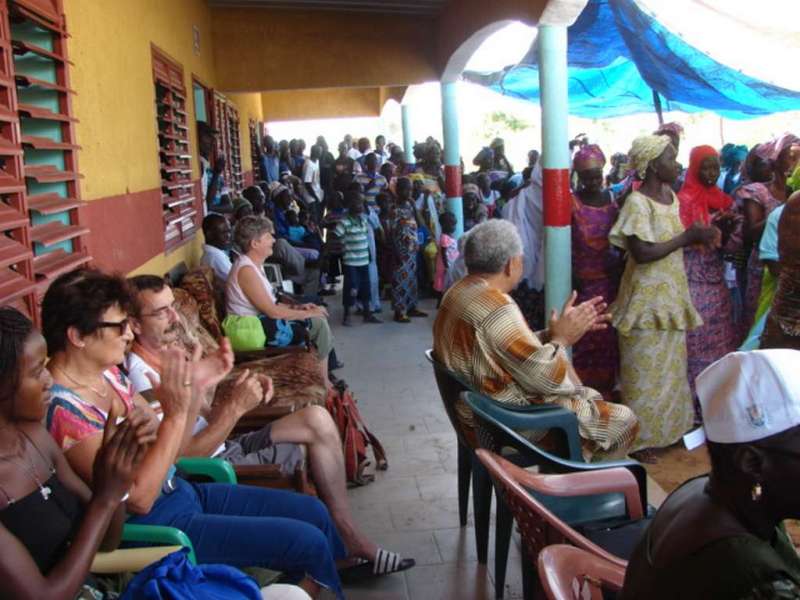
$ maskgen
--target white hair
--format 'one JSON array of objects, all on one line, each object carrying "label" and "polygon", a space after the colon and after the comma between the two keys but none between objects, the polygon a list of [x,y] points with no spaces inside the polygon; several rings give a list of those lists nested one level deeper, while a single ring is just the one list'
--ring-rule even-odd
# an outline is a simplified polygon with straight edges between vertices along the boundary
[{"label": "white hair", "polygon": [[492,219],[476,226],[470,230],[464,248],[464,261],[469,273],[477,273],[494,274],[499,273],[503,270],[510,259],[523,254],[522,241],[515,225],[508,221],[501,219]]}]

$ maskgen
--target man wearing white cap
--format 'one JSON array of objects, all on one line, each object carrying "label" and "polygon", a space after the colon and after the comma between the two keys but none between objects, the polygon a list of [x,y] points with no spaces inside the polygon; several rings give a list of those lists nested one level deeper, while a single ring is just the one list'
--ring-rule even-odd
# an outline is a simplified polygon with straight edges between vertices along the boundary
[{"label": "man wearing white cap", "polygon": [[697,599],[751,600],[800,598],[800,560],[782,525],[784,519],[800,519],[800,352],[790,349],[730,353],[703,371],[697,378],[697,389],[712,468],[710,473],[687,481],[666,499],[629,561],[620,600]]}]

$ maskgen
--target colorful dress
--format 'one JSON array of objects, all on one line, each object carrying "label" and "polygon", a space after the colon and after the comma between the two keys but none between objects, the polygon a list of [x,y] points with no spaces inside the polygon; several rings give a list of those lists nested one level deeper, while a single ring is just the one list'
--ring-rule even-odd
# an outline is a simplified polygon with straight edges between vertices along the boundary
[{"label": "colorful dress", "polygon": [[[693,425],[694,412],[687,374],[686,332],[702,324],[702,319],[692,305],[684,266],[682,248],[665,257],[649,263],[638,264],[629,254],[616,300],[610,308],[613,315],[612,324],[618,331],[620,356],[620,383],[623,401],[639,417],[640,431],[633,450],[651,447],[666,447],[678,441]],[[611,243],[627,251],[627,238],[632,235],[645,242],[657,243],[669,241],[684,231],[679,215],[679,202],[673,193],[673,203],[665,206],[636,191],[629,195],[609,236]]]},{"label": "colorful dress", "polygon": [[[434,290],[442,293],[445,289],[445,282],[447,270],[452,268],[459,255],[457,240],[447,234],[443,233],[440,238],[439,245],[439,251],[437,255],[436,270],[434,284]],[[447,263],[447,268],[445,268],[445,258]]]},{"label": "colorful dress", "polygon": [[684,264],[692,303],[702,318],[703,325],[686,333],[688,364],[687,373],[691,390],[694,395],[694,383],[698,374],[708,366],[726,354],[735,350],[737,343],[737,332],[734,325],[732,297],[725,283],[724,272],[725,267],[720,251],[702,246],[692,246],[684,250]]},{"label": "colorful dress", "polygon": [[[764,266],[758,255],[759,240],[754,240],[749,256],[747,266],[747,283],[744,301],[743,331],[747,332],[754,322],[759,302]],[[770,191],[768,186],[762,183],[751,183],[738,188],[737,195],[741,200],[743,205],[745,199],[750,199],[760,205],[764,210],[765,220],[773,210],[780,205],[781,201],[774,197]]]},{"label": "colorful dress", "polygon": [[[600,207],[590,206],[574,196],[572,216],[572,241],[573,275],[577,280],[578,296],[576,303],[580,303],[600,295],[610,305],[616,298],[623,266],[621,253],[609,243],[608,236],[619,214],[619,208],[613,200]],[[610,327],[601,331],[587,332],[573,348],[573,366],[584,384],[599,391],[608,401],[611,397],[619,368],[619,355],[616,331]]]},{"label": "colorful dress", "polygon": [[780,257],[779,263],[781,268],[774,298],[762,339],[761,348],[787,348],[800,350],[800,235],[796,232],[800,231],[800,200],[795,198],[787,203],[778,225],[778,253]]},{"label": "colorful dress", "polygon": [[417,224],[413,207],[406,203],[396,207],[392,228],[392,232],[394,256],[394,268],[392,276],[392,303],[394,311],[404,313],[415,308],[418,300],[417,255],[419,249]]},{"label": "colorful dress", "polygon": [[[735,350],[737,342],[737,332],[735,328],[732,297],[725,280],[725,267],[722,248],[709,248],[704,245],[694,245],[684,249],[684,264],[692,303],[704,322],[702,326],[687,332],[688,379],[693,396],[696,376],[708,366],[726,354]],[[685,181],[678,195],[681,220],[685,228],[691,227],[693,223],[700,222],[707,226],[713,224],[713,214],[723,214],[733,206],[733,199],[715,185],[706,185],[702,179],[700,173],[704,161],[709,158],[719,158],[718,152],[711,146],[698,146],[692,149]]]}]

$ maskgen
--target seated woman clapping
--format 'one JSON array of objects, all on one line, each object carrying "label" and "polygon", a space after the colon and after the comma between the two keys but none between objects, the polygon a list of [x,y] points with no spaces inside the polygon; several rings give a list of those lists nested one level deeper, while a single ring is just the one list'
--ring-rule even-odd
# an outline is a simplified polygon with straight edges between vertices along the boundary
[{"label": "seated woman clapping", "polygon": [[[192,541],[199,563],[219,562],[235,566],[261,566],[285,572],[301,581],[301,587],[314,596],[322,585],[342,596],[335,561],[345,557],[345,549],[325,506],[315,498],[277,490],[237,485],[191,483],[175,475],[173,464],[196,419],[202,392],[208,383],[181,351],[175,349],[162,354],[160,383],[154,391],[164,413],[155,440],[134,472],[128,505],[134,523],[168,525],[182,529]],[[153,422],[157,418],[141,396],[133,392],[129,381],[115,365],[122,363],[126,349],[133,337],[128,318],[130,296],[125,280],[86,269],[61,276],[50,285],[42,305],[43,330],[51,357],[50,365],[54,380],[50,393],[51,402],[46,425],[75,471],[92,486],[92,466],[101,445],[102,432],[111,412],[129,416],[139,406]]]},{"label": "seated woman clapping", "polygon": [[89,467],[93,480],[93,492],[75,473],[57,445],[41,424],[48,409],[47,398],[52,381],[45,364],[47,357],[45,340],[26,317],[13,308],[3,307],[0,311],[0,546],[0,598],[47,598],[51,600],[72,599],[83,593],[92,598],[100,598],[100,592],[89,578],[89,568],[98,549],[113,550],[118,545],[125,516],[123,497],[130,487],[148,446],[155,438],[155,428],[142,410],[134,409],[117,428],[114,415],[98,435],[98,443],[103,442]]},{"label": "seated woman clapping", "polygon": [[321,373],[326,386],[330,386],[328,371],[328,358],[333,346],[333,339],[327,319],[328,314],[324,307],[309,303],[290,306],[278,302],[276,295],[263,270],[263,262],[271,256],[275,240],[273,223],[264,217],[251,215],[237,222],[234,232],[234,241],[243,253],[235,262],[228,277],[226,289],[226,308],[228,315],[247,317],[259,317],[269,344],[279,345],[301,342],[307,330],[311,341],[316,346]]}]

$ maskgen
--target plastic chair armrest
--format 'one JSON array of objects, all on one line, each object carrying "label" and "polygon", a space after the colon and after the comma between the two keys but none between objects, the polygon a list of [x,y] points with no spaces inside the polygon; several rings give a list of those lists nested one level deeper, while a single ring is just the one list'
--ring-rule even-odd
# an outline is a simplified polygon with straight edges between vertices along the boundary
[{"label": "plastic chair armrest", "polygon": [[179,529],[171,527],[155,525],[149,525],[126,523],[123,528],[122,537],[122,541],[131,542],[139,542],[152,543],[161,545],[178,546],[189,548],[189,553],[188,558],[193,564],[197,564],[193,546],[191,541],[185,533]]},{"label": "plastic chair armrest", "polygon": [[237,478],[232,466],[229,462],[222,459],[209,458],[205,457],[185,457],[179,459],[176,463],[177,467],[189,475],[201,475],[209,478],[216,483],[222,483],[237,484]]},{"label": "plastic chair armrest", "polygon": [[629,518],[635,520],[643,518],[644,514],[638,482],[635,476],[626,468],[611,468],[599,470],[578,472],[566,474],[536,474],[520,469],[515,475],[523,486],[529,487],[539,493],[550,496],[565,497],[583,496],[612,493],[624,493]]},{"label": "plastic chair armrest", "polygon": [[172,546],[157,546],[153,547],[120,549],[109,552],[98,552],[95,557],[89,571],[96,574],[109,574],[129,572],[135,573],[140,571],[171,553],[179,550],[183,547],[177,544]]}]

